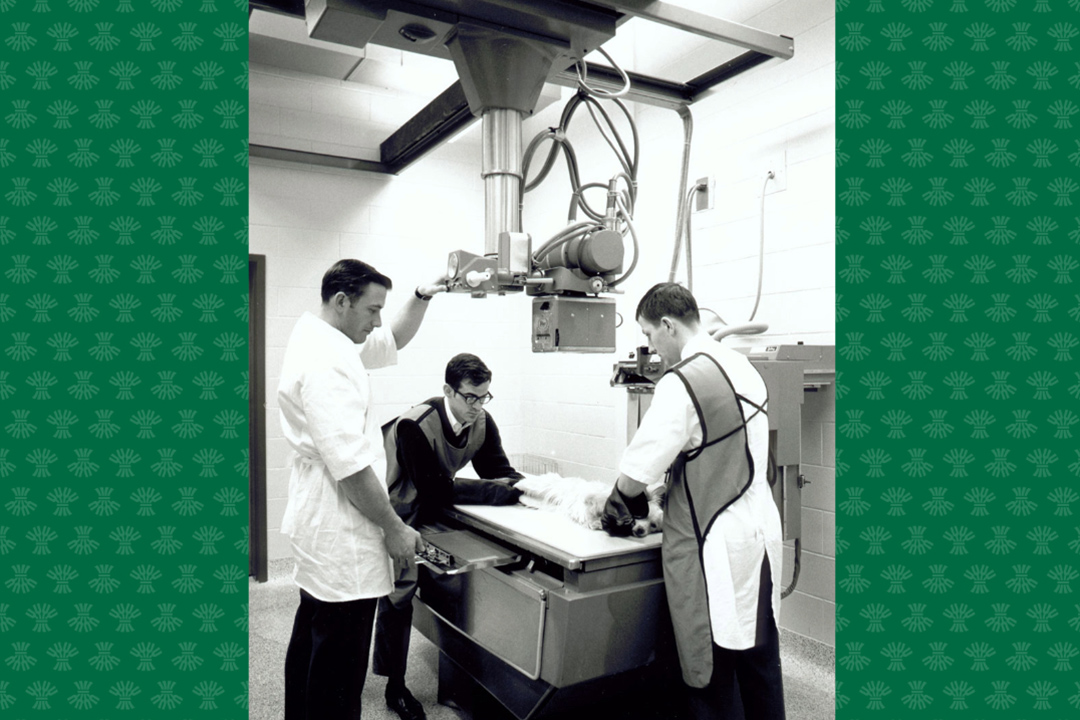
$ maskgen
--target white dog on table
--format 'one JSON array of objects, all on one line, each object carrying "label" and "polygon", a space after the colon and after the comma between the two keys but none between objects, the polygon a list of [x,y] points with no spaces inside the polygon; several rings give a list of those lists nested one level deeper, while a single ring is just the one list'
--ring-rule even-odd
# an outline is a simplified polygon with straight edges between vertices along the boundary
[{"label": "white dog on table", "polygon": [[[611,492],[612,484],[601,481],[593,481],[572,477],[564,477],[556,473],[546,473],[542,475],[528,475],[514,485],[523,493],[519,502],[527,506],[561,513],[577,524],[595,530],[601,530],[601,519],[607,499]],[[632,530],[633,535],[640,538],[662,530],[665,487],[662,483],[646,489],[649,502],[649,515],[645,518],[635,520]]]}]

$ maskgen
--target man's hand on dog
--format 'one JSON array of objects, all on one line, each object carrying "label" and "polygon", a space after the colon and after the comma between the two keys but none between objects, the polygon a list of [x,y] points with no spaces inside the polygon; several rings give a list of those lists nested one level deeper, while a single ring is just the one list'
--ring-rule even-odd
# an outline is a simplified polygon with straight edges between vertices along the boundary
[{"label": "man's hand on dog", "polygon": [[648,499],[644,492],[629,496],[622,493],[616,482],[606,502],[601,519],[601,526],[609,535],[623,537],[631,535],[635,519],[647,518],[649,512]]}]

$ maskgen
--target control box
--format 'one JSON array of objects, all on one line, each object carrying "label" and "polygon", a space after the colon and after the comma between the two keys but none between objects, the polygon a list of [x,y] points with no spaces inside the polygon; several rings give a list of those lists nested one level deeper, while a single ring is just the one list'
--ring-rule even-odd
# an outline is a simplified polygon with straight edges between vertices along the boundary
[{"label": "control box", "polygon": [[532,317],[532,352],[558,352],[613,353],[616,348],[616,319],[615,300],[611,298],[577,297],[559,295],[534,297]]}]

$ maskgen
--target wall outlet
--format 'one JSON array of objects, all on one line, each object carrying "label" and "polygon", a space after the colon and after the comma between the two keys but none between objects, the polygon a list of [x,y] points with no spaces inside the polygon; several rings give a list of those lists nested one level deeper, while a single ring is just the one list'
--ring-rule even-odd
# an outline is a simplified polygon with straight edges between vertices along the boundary
[{"label": "wall outlet", "polygon": [[716,196],[715,180],[715,176],[706,176],[695,179],[695,185],[704,185],[706,189],[698,191],[695,195],[692,206],[693,213],[714,209]]},{"label": "wall outlet", "polygon": [[780,150],[769,155],[766,159],[763,169],[764,173],[772,172],[775,176],[765,184],[765,194],[767,195],[786,190],[787,186],[787,173],[786,150]]}]

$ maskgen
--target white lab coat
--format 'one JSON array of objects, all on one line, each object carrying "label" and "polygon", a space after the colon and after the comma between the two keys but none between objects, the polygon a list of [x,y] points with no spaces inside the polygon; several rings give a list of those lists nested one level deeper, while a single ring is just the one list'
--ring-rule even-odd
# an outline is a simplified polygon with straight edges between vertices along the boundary
[{"label": "white lab coat", "polygon": [[384,596],[393,589],[392,572],[382,530],[368,519],[349,501],[338,481],[370,466],[385,484],[385,455],[380,426],[371,407],[371,390],[367,370],[397,363],[397,347],[390,329],[376,328],[361,347],[353,343],[347,336],[309,312],[298,320],[287,346],[277,394],[284,437],[293,450],[287,505],[281,531],[290,537],[296,564],[293,577],[298,586],[322,601],[339,602]]},{"label": "white lab coat", "polygon": [[[708,587],[710,622],[714,643],[726,649],[743,650],[754,646],[761,565],[768,551],[773,587],[771,608],[778,627],[781,589],[782,533],[780,518],[765,475],[768,464],[768,418],[760,413],[748,423],[747,438],[756,469],[755,478],[747,491],[719,515],[705,539],[703,557]],[[648,485],[663,480],[665,472],[680,452],[698,447],[703,439],[700,421],[685,386],[674,375],[665,375],[657,384],[651,405],[623,456],[619,472]],[[681,355],[686,358],[704,352],[720,362],[737,392],[761,406],[767,397],[764,382],[743,354],[724,347],[703,333],[688,341]],[[754,408],[746,407],[746,418],[753,414]]]}]

